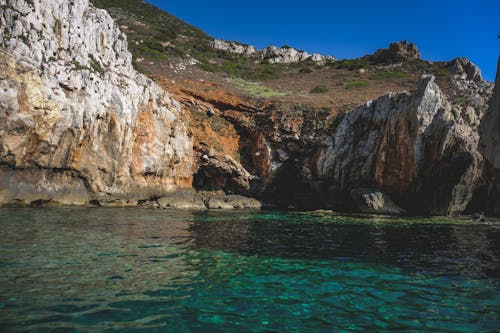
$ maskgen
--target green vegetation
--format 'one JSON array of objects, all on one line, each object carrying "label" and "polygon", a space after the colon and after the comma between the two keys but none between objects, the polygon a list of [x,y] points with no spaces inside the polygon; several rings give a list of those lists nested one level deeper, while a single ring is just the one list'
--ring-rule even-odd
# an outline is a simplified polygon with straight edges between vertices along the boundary
[{"label": "green vegetation", "polygon": [[258,81],[265,81],[279,78],[285,69],[285,65],[281,64],[271,64],[267,62],[263,62],[259,64],[255,64],[253,59],[250,59],[241,55],[227,53],[218,51],[216,56],[219,60],[208,59],[201,63],[200,67],[204,70],[211,72],[221,72],[225,73],[232,78],[240,78],[245,80]]},{"label": "green vegetation", "polygon": [[345,88],[348,89],[354,89],[366,87],[368,86],[368,82],[367,82],[363,80],[356,80],[358,81],[353,81],[346,84]]},{"label": "green vegetation", "polygon": [[329,61],[326,65],[336,69],[340,69],[357,70],[364,68],[367,69],[372,67],[368,58],[366,57],[361,57],[363,58],[351,59],[347,59],[335,61]]},{"label": "green vegetation", "polygon": [[228,124],[228,122],[223,118],[218,116],[214,116],[212,119],[211,124],[211,129],[214,131],[219,131],[226,127]]},{"label": "green vegetation", "polygon": [[[127,34],[129,42],[129,49],[135,58],[143,58],[155,62],[166,60],[168,55],[174,55],[183,58],[188,58],[193,57],[201,62],[205,61],[207,57],[211,57],[209,45],[212,39],[209,35],[198,29],[159,9],[141,0],[91,0],[96,7],[106,9],[115,19],[120,26],[125,26],[124,31]],[[144,72],[144,67],[136,65],[136,69]]]},{"label": "green vegetation", "polygon": [[95,72],[101,74],[99,75],[103,75],[105,71],[100,64],[93,56],[94,55],[89,54],[90,62],[91,69]]},{"label": "green vegetation", "polygon": [[399,69],[397,70],[385,70],[379,71],[374,74],[370,77],[370,79],[375,80],[379,80],[388,81],[406,78],[409,74]]},{"label": "green vegetation", "polygon": [[76,68],[73,69],[78,70],[91,70],[88,67],[81,64],[77,61],[75,60],[74,62],[73,60],[71,64]]},{"label": "green vegetation", "polygon": [[232,84],[236,87],[246,92],[253,97],[265,98],[283,96],[285,96],[289,93],[279,92],[274,90],[259,83],[249,82],[239,78],[237,78],[232,80]]},{"label": "green vegetation", "polygon": [[451,72],[448,69],[444,68],[439,68],[435,70],[432,73],[438,77],[442,77],[451,76]]},{"label": "green vegetation", "polygon": [[328,91],[328,87],[324,85],[319,85],[315,87],[309,92],[314,93],[324,93]]}]

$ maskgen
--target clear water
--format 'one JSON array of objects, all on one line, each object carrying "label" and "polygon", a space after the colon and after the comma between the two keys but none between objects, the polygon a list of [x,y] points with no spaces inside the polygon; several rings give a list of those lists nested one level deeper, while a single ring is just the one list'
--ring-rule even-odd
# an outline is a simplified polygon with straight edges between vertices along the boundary
[{"label": "clear water", "polygon": [[56,209],[0,209],[0,332],[324,332],[358,331],[363,332],[500,332],[500,223],[496,222],[487,225],[446,219],[390,220],[311,213],[237,212],[222,213],[204,212],[152,211],[133,209],[62,208]]}]

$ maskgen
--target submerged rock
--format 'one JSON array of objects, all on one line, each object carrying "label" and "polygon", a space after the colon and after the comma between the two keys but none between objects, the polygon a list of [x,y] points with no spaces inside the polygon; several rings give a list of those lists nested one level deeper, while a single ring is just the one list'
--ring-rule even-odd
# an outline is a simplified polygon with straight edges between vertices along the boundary
[{"label": "submerged rock", "polygon": [[62,203],[82,204],[94,200],[105,202],[126,199],[143,199],[164,194],[181,186],[190,185],[192,157],[192,144],[183,121],[181,106],[147,77],[136,72],[132,66],[131,55],[127,49],[127,38],[118,28],[106,11],[94,8],[87,0],[42,0],[34,1],[0,1],[0,68],[0,157],[2,186],[0,194],[0,205],[16,200],[28,203],[36,199],[56,201]]}]

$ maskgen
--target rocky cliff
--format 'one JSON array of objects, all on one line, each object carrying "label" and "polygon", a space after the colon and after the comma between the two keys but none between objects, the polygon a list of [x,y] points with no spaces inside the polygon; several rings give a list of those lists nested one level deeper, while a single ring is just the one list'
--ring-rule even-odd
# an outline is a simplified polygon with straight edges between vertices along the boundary
[{"label": "rocky cliff", "polygon": [[181,106],[153,82],[133,69],[130,54],[127,50],[127,38],[120,31],[106,11],[94,8],[87,0],[68,1],[64,0],[0,0],[0,109],[0,204],[46,202],[69,204],[83,204],[92,201],[136,204],[138,200],[162,195],[180,186],[191,186],[192,145],[183,121]]},{"label": "rocky cliff", "polygon": [[499,57],[495,86],[494,93],[488,110],[481,123],[480,130],[481,139],[480,150],[484,154],[485,162],[484,176],[485,178],[485,191],[481,200],[487,206],[482,209],[486,209],[492,213],[500,216],[500,59]]},{"label": "rocky cliff", "polygon": [[477,150],[479,136],[452,107],[431,76],[426,76],[422,80],[416,93],[389,94],[359,107],[345,116],[318,157],[316,170],[318,177],[326,180],[329,185],[329,191],[336,193],[349,193],[354,189],[367,186],[385,190],[398,203],[410,212],[445,215],[461,213],[465,210],[481,177],[482,157]]},{"label": "rocky cliff", "polygon": [[[94,8],[87,0],[63,1],[0,0],[0,160],[0,205],[50,203],[70,204],[133,205],[168,208],[215,208],[260,207],[259,203],[237,195],[253,196],[274,205],[302,209],[326,208],[367,212],[453,215],[465,211],[475,193],[481,193],[492,209],[498,206],[499,177],[498,92],[481,126],[484,159],[478,148],[478,130],[491,94],[491,86],[482,79],[479,69],[464,57],[440,64],[421,60],[415,45],[404,42],[395,43],[371,56],[334,62],[329,58],[285,47],[260,50],[236,42],[214,41],[208,51],[203,47],[184,50],[186,35],[180,32],[172,41],[157,44],[146,36],[162,27],[165,16],[149,18],[149,30],[144,30],[137,14],[130,22],[125,9],[115,10],[115,16],[122,17],[122,25],[135,39],[136,51],[169,58],[169,54],[196,54],[215,66],[218,61],[234,75],[260,71],[276,80],[263,96],[242,95],[242,89],[252,93],[268,84],[241,81],[239,89],[216,71],[208,73],[200,69],[178,73],[157,58],[148,62],[156,72],[150,76],[170,93],[134,70],[126,39],[105,11]],[[313,88],[322,82],[325,93],[317,93]],[[214,54],[222,57],[212,64],[210,60]]]}]

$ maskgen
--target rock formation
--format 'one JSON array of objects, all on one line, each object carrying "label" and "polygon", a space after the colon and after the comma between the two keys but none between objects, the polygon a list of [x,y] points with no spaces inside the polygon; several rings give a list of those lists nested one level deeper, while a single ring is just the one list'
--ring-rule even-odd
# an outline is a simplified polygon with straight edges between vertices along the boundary
[{"label": "rock formation", "polygon": [[486,183],[486,192],[482,200],[488,211],[496,215],[500,215],[500,59],[499,57],[494,93],[490,103],[489,109],[483,119],[480,126],[480,150],[484,156],[485,162],[485,166],[484,175]]},{"label": "rock formation", "polygon": [[295,63],[307,60],[311,60],[315,62],[323,62],[336,60],[331,56],[325,56],[315,53],[312,55],[304,51],[300,51],[291,47],[283,47],[279,48],[275,46],[269,46],[261,50],[256,50],[254,46],[241,44],[236,42],[230,42],[216,39],[211,43],[211,47],[216,50],[219,50],[231,53],[239,54],[264,60],[269,61],[269,63],[285,63],[283,64]]},{"label": "rock formation", "polygon": [[407,40],[395,43],[391,43],[388,49],[381,49],[377,50],[373,56],[371,56],[371,60],[376,63],[389,64],[420,59],[420,53],[416,47],[414,43],[408,43]]},{"label": "rock formation", "polygon": [[456,214],[465,210],[481,177],[482,156],[477,152],[478,134],[460,118],[460,114],[453,113],[451,105],[435,83],[433,76],[427,76],[422,79],[419,89],[414,93],[391,93],[361,106],[347,114],[326,144],[318,159],[316,172],[318,176],[328,182],[330,193],[346,193],[358,187],[372,187],[385,191],[401,206],[411,212],[443,215]]},{"label": "rock formation", "polygon": [[384,214],[393,215],[401,215],[406,214],[406,211],[397,206],[388,195],[379,190],[375,189],[363,188],[358,189],[353,189],[351,192],[351,197],[355,202],[359,210],[364,213]]},{"label": "rock formation", "polygon": [[126,202],[130,199],[146,199],[164,194],[180,186],[191,186],[192,145],[182,118],[181,106],[153,82],[133,69],[126,36],[122,34],[106,11],[94,8],[87,0],[68,1],[64,0],[0,0],[0,122],[0,204],[44,202],[50,201],[68,204],[83,204],[93,201],[107,203],[115,201]]},{"label": "rock formation", "polygon": [[481,72],[478,67],[465,57],[461,57],[463,58],[458,58],[448,62],[447,67],[453,75],[457,75],[461,78],[466,80],[470,80],[478,82],[483,80]]},{"label": "rock formation", "polygon": [[211,43],[211,47],[216,50],[220,50],[225,51],[230,53],[241,54],[248,56],[250,56],[256,53],[257,52],[255,48],[256,47],[254,47],[250,45],[244,45],[236,42],[230,41],[226,41],[218,39],[216,39]]}]

